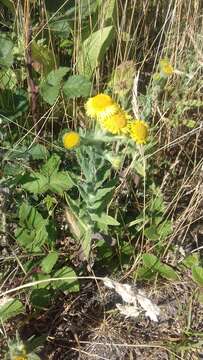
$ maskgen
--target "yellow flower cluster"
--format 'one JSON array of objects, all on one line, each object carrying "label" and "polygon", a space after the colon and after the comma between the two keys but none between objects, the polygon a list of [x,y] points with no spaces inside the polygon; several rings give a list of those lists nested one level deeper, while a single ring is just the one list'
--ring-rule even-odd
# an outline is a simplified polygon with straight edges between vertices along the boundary
[{"label": "yellow flower cluster", "polygon": [[124,111],[120,107],[109,95],[103,94],[99,94],[90,98],[85,105],[86,112],[89,117],[94,118],[99,122],[101,127],[105,130],[115,135],[125,134],[128,135],[135,141],[139,144],[144,144],[148,137],[148,127],[147,123],[142,120],[136,120],[132,121],[130,116]]}]

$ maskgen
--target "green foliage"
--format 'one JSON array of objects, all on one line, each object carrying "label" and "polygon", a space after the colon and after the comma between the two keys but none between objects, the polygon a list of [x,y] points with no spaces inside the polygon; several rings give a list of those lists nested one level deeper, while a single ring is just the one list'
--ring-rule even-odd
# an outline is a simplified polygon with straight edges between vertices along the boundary
[{"label": "green foliage", "polygon": [[58,289],[59,289],[64,292],[78,292],[79,290],[79,283],[76,274],[72,268],[65,266],[55,272],[53,277],[58,278],[64,278],[64,280],[60,280],[56,281],[53,282],[53,288]]},{"label": "green foliage", "polygon": [[74,185],[68,172],[69,171],[59,171],[59,167],[61,162],[60,157],[54,153],[49,159],[42,167],[40,172],[32,172],[34,173],[24,175],[20,180],[23,189],[28,191],[34,194],[40,194],[44,193],[48,191],[54,192],[62,195],[65,190],[69,189]]},{"label": "green foliage", "polygon": [[49,228],[50,224],[48,219],[44,219],[40,213],[33,207],[26,202],[25,202],[20,206],[19,213],[19,226],[15,233],[16,239],[21,246],[30,252],[36,252],[40,251],[42,247],[46,242],[49,243]]},{"label": "green foliage", "polygon": [[203,286],[203,267],[195,265],[193,265],[192,268],[192,277],[195,282],[200,286]]},{"label": "green foliage", "polygon": [[0,36],[0,65],[4,66],[9,67],[13,64],[13,50],[14,44],[7,34],[1,33]]},{"label": "green foliage", "polygon": [[25,311],[24,307],[20,300],[13,298],[6,298],[6,297],[0,300],[0,320],[3,322],[8,320],[16,315],[24,313]]},{"label": "green foliage", "polygon": [[173,268],[168,265],[163,263],[154,255],[146,253],[145,252],[142,256],[143,266],[139,268],[137,273],[136,271],[135,276],[139,277],[137,278],[139,279],[149,279],[153,278],[156,274],[158,274],[162,277],[168,280],[178,280],[179,278],[176,272]]},{"label": "green foliage", "polygon": [[6,89],[6,90],[1,91],[0,96],[0,112],[3,122],[9,122],[9,118],[13,120],[21,116],[27,111],[28,107],[28,97],[26,92],[20,89],[15,91],[15,92]]},{"label": "green foliage", "polygon": [[84,97],[88,97],[90,93],[91,89],[91,82],[83,76],[81,75],[72,75],[74,76],[70,76],[66,82],[64,83],[63,90],[65,96],[69,98],[79,97],[83,96]]},{"label": "green foliage", "polygon": [[56,263],[58,259],[58,257],[59,257],[57,252],[55,251],[50,252],[42,261],[41,264],[40,263],[43,272],[49,274]]},{"label": "green foliage", "polygon": [[51,105],[53,105],[57,99],[58,98],[61,87],[61,83],[63,78],[67,73],[70,70],[66,67],[59,67],[59,68],[50,72],[45,79],[43,79],[40,85],[40,93],[44,101]]},{"label": "green foliage", "polygon": [[85,39],[81,47],[81,50],[79,55],[78,66],[79,73],[87,77],[87,78],[91,78],[93,72],[96,68],[99,63],[103,58],[111,43],[113,39],[114,34],[112,26],[108,26],[93,33],[86,39]]}]

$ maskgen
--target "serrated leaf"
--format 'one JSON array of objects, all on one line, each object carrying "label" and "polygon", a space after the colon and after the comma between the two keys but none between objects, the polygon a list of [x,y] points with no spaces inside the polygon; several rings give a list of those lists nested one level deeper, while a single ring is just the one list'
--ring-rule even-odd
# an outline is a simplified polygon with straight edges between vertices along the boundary
[{"label": "serrated leaf", "polygon": [[22,303],[17,299],[13,298],[2,298],[0,301],[0,320],[4,322],[5,321],[19,314],[24,313],[24,307]]},{"label": "serrated leaf", "polygon": [[52,285],[55,289],[59,289],[63,291],[74,292],[80,291],[79,290],[79,283],[75,272],[72,268],[65,266],[55,272],[53,277],[58,278],[64,277],[65,278],[64,280],[54,281],[52,284]]},{"label": "serrated leaf", "polygon": [[60,90],[61,86],[61,82],[63,78],[66,74],[68,72],[69,68],[63,67],[59,67],[59,69],[53,70],[47,75],[46,79],[43,79],[40,86],[40,93],[44,100],[51,105],[53,105],[57,99],[59,95]]},{"label": "serrated leaf", "polygon": [[60,89],[60,84],[55,86],[50,85],[45,81],[43,81],[40,86],[40,94],[45,102],[46,102],[50,105],[53,105],[56,101],[59,95]]},{"label": "serrated leaf", "polygon": [[41,144],[36,144],[34,145],[30,148],[28,152],[29,152],[29,154],[32,158],[34,160],[46,160],[48,157],[49,153],[46,147]]},{"label": "serrated leaf", "polygon": [[175,270],[171,267],[165,264],[160,263],[162,264],[159,267],[158,271],[160,275],[164,278],[165,278],[169,280],[177,280],[179,279],[177,274]]},{"label": "serrated leaf", "polygon": [[4,69],[0,70],[0,88],[3,89],[12,89],[16,86],[17,82],[16,74],[15,73],[12,69],[8,68],[9,69]]},{"label": "serrated leaf", "polygon": [[24,175],[21,179],[22,188],[27,191],[34,194],[40,194],[46,192],[48,189],[48,181],[47,177],[38,172],[36,172],[32,175]]},{"label": "serrated leaf", "polygon": [[193,279],[198,285],[203,286],[203,267],[194,265],[192,267],[192,277]]},{"label": "serrated leaf", "polygon": [[9,38],[7,34],[1,32],[0,35],[0,65],[6,66],[8,67],[12,65],[13,61],[13,48],[14,46],[13,41]]},{"label": "serrated leaf", "polygon": [[43,175],[48,176],[46,177],[51,177],[54,173],[58,172],[58,171],[61,161],[59,156],[55,154],[53,154],[46,163],[47,164],[44,164],[41,171]]},{"label": "serrated leaf", "polygon": [[61,194],[66,190],[68,190],[73,186],[73,182],[68,173],[68,172],[63,171],[65,172],[59,172],[51,176],[49,184],[49,189],[54,192]]},{"label": "serrated leaf", "polygon": [[56,263],[58,259],[58,253],[55,251],[50,252],[42,261],[41,264],[42,271],[48,274],[49,274]]},{"label": "serrated leaf", "polygon": [[98,31],[94,32],[83,42],[79,55],[78,63],[78,67],[79,73],[89,78],[91,77],[93,72],[97,66],[101,61],[111,42],[112,42],[113,36],[113,28],[112,26],[108,26],[100,29]]},{"label": "serrated leaf", "polygon": [[72,75],[74,76],[70,76],[66,82],[64,83],[63,90],[64,94],[69,98],[80,97],[87,97],[90,95],[91,87],[91,83],[88,79],[81,75]]}]

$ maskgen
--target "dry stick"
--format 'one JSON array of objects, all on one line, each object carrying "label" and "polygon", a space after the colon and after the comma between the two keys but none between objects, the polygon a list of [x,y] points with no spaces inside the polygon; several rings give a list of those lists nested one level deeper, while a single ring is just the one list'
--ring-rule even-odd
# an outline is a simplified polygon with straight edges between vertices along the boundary
[{"label": "dry stick", "polygon": [[75,277],[77,276],[73,276],[69,277],[62,277],[46,279],[36,281],[27,283],[19,286],[12,289],[10,289],[4,292],[0,293],[0,297],[3,297],[7,295],[23,289],[38,285],[56,281],[74,280],[75,281],[79,279],[92,280],[104,280],[104,277],[86,276],[81,276]]},{"label": "dry stick", "polygon": [[37,102],[38,88],[35,84],[33,77],[32,58],[32,50],[31,45],[32,33],[32,29],[30,21],[30,0],[26,0],[25,11],[25,25],[26,23],[25,30],[25,45],[26,43],[25,55],[27,70],[28,77],[27,78],[28,87],[30,95],[30,100],[31,110],[34,126],[36,132],[38,116],[37,111]]}]

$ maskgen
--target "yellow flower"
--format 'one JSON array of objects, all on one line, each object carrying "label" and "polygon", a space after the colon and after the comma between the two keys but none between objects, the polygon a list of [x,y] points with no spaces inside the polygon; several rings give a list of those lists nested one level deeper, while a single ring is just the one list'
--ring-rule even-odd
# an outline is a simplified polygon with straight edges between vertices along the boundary
[{"label": "yellow flower", "polygon": [[101,93],[93,97],[89,98],[85,105],[86,112],[89,117],[95,118],[99,120],[101,120],[108,116],[112,115],[118,111],[118,106],[113,100],[110,96]]},{"label": "yellow flower", "polygon": [[123,132],[127,125],[127,117],[124,111],[120,110],[120,111],[114,114],[103,119],[103,121],[101,121],[101,125],[104,130],[108,131],[113,134],[119,134]]},{"label": "yellow flower", "polygon": [[12,360],[27,360],[27,356],[23,356],[25,355],[21,356],[16,356],[12,357]]},{"label": "yellow flower", "polygon": [[167,59],[162,59],[164,60],[160,60],[160,67],[161,73],[165,76],[169,76],[173,74],[174,70],[174,69],[170,63]]},{"label": "yellow flower", "polygon": [[148,130],[148,126],[146,122],[142,120],[136,120],[130,124],[130,130],[129,128],[130,135],[134,141],[135,141],[139,144],[145,144],[148,137],[149,132]]},{"label": "yellow flower", "polygon": [[63,137],[63,142],[64,146],[66,149],[70,149],[74,148],[79,145],[80,141],[80,135],[78,133],[74,132],[67,132],[69,133],[65,133]]}]

